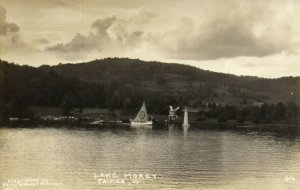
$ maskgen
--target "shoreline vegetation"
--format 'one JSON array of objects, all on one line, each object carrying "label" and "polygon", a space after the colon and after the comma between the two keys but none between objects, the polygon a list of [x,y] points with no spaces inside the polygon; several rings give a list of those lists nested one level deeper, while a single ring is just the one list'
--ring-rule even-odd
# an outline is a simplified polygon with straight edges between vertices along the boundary
[{"label": "shoreline vegetation", "polygon": [[[26,118],[21,119],[17,118],[11,118],[7,122],[3,122],[0,124],[0,128],[49,128],[68,128],[72,129],[76,128],[97,130],[98,129],[130,129],[130,124],[128,118],[132,117],[127,114],[122,114],[121,110],[113,112],[106,109],[102,110],[102,114],[99,118],[99,113],[95,113],[97,117],[87,117],[85,114],[84,117],[80,117],[80,114],[75,114],[67,116],[58,116],[59,113],[54,114],[57,116],[46,115],[30,119]],[[202,117],[206,114],[202,112],[198,112],[196,113],[190,113],[189,116],[190,129],[211,130],[234,130],[252,132],[270,132],[286,134],[300,134],[300,126],[299,122],[271,121],[262,121],[256,120],[252,121],[232,120],[224,120],[224,118],[208,118]],[[159,115],[155,114],[150,116],[154,118],[153,130],[182,129],[183,113],[179,112],[180,116],[177,120],[169,123],[167,115]],[[43,108],[45,112],[48,108]],[[58,110],[61,108],[57,108],[54,110]]]},{"label": "shoreline vegetation", "polygon": [[[300,77],[286,77],[275,79],[268,79],[246,76],[238,76],[207,71],[190,66],[172,63],[147,62],[136,59],[118,58],[107,58],[86,63],[72,64],[61,64],[54,66],[45,65],[37,68],[28,66],[21,66],[0,60],[0,120],[1,126],[25,126],[27,122],[34,125],[63,124],[78,126],[94,123],[112,125],[118,124],[126,126],[137,111],[144,100],[147,105],[147,110],[159,126],[165,126],[170,105],[183,107],[188,106],[197,112],[189,114],[190,124],[205,129],[206,124],[213,128],[231,129],[229,128],[256,129],[283,128],[278,126],[298,126],[300,118],[300,96],[299,92]],[[180,125],[184,113],[180,109],[178,124]]]}]

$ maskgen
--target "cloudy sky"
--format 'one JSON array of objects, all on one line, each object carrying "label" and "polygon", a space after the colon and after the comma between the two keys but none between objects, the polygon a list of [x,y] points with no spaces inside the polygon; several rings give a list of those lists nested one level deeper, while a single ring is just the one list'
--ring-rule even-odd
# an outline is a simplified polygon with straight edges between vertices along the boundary
[{"label": "cloudy sky", "polygon": [[284,76],[300,76],[300,0],[294,0],[157,0],[41,0],[0,0],[0,58],[8,61],[35,66],[46,64],[54,65],[60,63],[70,62],[74,63],[109,57],[126,57],[160,61],[182,63],[196,66],[208,70],[239,75],[249,75],[272,78]]}]

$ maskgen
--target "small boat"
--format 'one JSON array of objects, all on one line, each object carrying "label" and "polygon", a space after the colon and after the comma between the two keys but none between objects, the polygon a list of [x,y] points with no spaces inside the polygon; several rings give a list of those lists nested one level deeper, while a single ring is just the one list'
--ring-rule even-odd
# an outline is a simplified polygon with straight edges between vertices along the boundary
[{"label": "small boat", "polygon": [[104,120],[96,120],[98,121],[94,121],[88,124],[94,125],[101,124],[105,123],[104,122]]},{"label": "small boat", "polygon": [[143,102],[143,104],[141,108],[136,116],[133,120],[130,120],[130,123],[132,127],[140,128],[141,127],[152,127],[153,123],[152,120],[149,120],[147,111],[145,102]]}]

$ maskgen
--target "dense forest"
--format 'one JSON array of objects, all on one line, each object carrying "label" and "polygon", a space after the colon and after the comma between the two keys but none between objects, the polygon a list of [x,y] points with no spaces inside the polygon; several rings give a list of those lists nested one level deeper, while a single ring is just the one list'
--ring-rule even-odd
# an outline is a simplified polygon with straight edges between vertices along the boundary
[{"label": "dense forest", "polygon": [[245,76],[237,76],[207,71],[190,66],[172,63],[148,62],[135,59],[119,58],[109,58],[78,64],[61,64],[54,66],[41,66],[37,68],[28,66],[22,66],[0,60],[0,119],[5,120],[10,117],[21,117],[34,118],[29,106],[33,105],[40,106],[61,107],[65,114],[69,114],[73,108],[107,108],[132,113],[139,109],[142,101],[146,101],[149,112],[155,114],[167,114],[169,105],[183,106],[188,105],[194,107],[209,107],[209,111],[201,115],[207,117],[216,117],[222,120],[230,119],[267,121],[272,120],[285,120],[299,121],[299,99],[300,77],[287,77],[275,79],[268,79]]}]

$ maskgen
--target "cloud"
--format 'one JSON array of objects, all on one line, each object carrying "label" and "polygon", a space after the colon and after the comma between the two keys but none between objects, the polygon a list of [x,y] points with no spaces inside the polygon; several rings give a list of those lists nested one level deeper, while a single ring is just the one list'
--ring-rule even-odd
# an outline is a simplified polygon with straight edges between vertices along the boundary
[{"label": "cloud", "polygon": [[[77,0],[73,0],[73,2],[70,2],[63,0],[48,0],[45,2],[51,5],[65,6],[69,6],[70,4],[71,3],[76,3],[79,1]],[[37,0],[35,1],[39,1],[41,0]]]},{"label": "cloud", "polygon": [[127,23],[133,23],[137,25],[143,25],[147,23],[152,19],[153,19],[158,16],[155,13],[148,11],[144,9],[140,9],[137,14],[133,15],[132,17],[128,19]]},{"label": "cloud", "polygon": [[93,34],[91,34],[88,36],[84,36],[78,33],[74,37],[70,42],[66,43],[60,43],[56,45],[47,47],[46,50],[49,51],[53,52],[67,60],[74,60],[78,59],[85,58],[87,57],[89,52],[97,48],[99,39]]},{"label": "cloud", "polygon": [[[231,58],[241,56],[254,56],[261,57],[276,54],[285,51],[292,51],[290,40],[291,32],[293,28],[289,19],[296,15],[296,11],[290,11],[287,15],[282,14],[288,9],[287,5],[279,7],[280,9],[271,7],[270,11],[268,6],[264,4],[264,9],[259,7],[259,4],[246,3],[242,1],[217,1],[217,4],[212,3],[204,7],[207,9],[202,19],[190,18],[182,18],[179,26],[174,29],[165,32],[158,35],[154,35],[152,40],[157,46],[158,50],[166,53],[168,57],[179,59],[206,60],[224,58]],[[259,34],[255,33],[254,30],[260,23],[263,27]],[[280,16],[282,19],[275,19]]]},{"label": "cloud", "polygon": [[[0,5],[0,52],[1,58],[6,60],[21,63],[26,63],[31,65],[38,64],[37,57],[41,60],[47,57],[48,61],[55,60],[52,55],[45,55],[44,50],[43,52],[38,49],[38,46],[43,46],[49,42],[49,40],[42,38],[33,40],[29,43],[23,40],[23,36],[21,34],[20,27],[16,24],[7,20],[7,13],[4,7]],[[37,61],[34,64],[33,61]]]},{"label": "cloud", "polygon": [[116,16],[114,15],[112,16],[100,19],[98,19],[92,23],[91,27],[95,29],[96,31],[96,35],[100,36],[100,37],[104,38],[108,36],[107,31],[107,29],[111,27],[112,25],[116,20]]},{"label": "cloud", "polygon": [[[220,72],[243,73],[241,74],[251,73],[262,76],[281,76],[280,72],[299,76],[300,43],[300,0],[268,0],[260,1],[238,0],[154,0],[150,1],[146,0],[47,0],[0,0],[0,4],[6,8],[0,7],[0,54],[2,59],[33,65],[46,64],[53,64],[66,61],[79,62],[106,57],[127,57],[148,60],[168,61],[186,63],[192,62],[200,67]],[[10,14],[6,16],[6,10]]]},{"label": "cloud", "polygon": [[50,42],[48,39],[44,38],[38,38],[40,39],[35,39],[33,42],[33,44],[42,45],[51,43]]},{"label": "cloud", "polygon": [[[189,15],[189,10],[179,11],[182,1],[174,1],[174,11],[180,15],[186,15],[179,18],[173,17],[171,13],[164,14],[160,12],[161,15],[145,9],[139,9],[132,15],[127,17],[113,16],[101,18],[94,21],[91,26],[91,31],[88,35],[80,34],[75,35],[71,41],[50,46],[46,50],[53,52],[66,59],[73,57],[73,59],[79,58],[89,57],[89,53],[94,52],[110,54],[112,51],[119,52],[119,56],[123,55],[128,56],[127,52],[132,51],[137,51],[142,47],[151,51],[155,51],[168,59],[191,60],[210,60],[224,58],[232,58],[241,56],[262,57],[277,54],[285,51],[299,53],[300,39],[294,37],[300,35],[300,28],[297,28],[296,20],[292,18],[300,14],[298,9],[292,7],[300,7],[294,0],[289,3],[278,1],[267,1],[258,3],[246,1],[221,0],[207,1],[196,1],[187,0],[190,5],[195,4],[195,8],[201,6],[200,11],[196,12],[191,5],[190,10],[193,14]],[[154,26],[151,20],[160,20]],[[165,25],[170,28],[161,27]],[[129,15],[130,11],[126,10]]]},{"label": "cloud", "polygon": [[77,33],[70,42],[64,43],[60,43],[56,45],[52,46],[46,48],[47,51],[51,51],[54,52],[64,58],[70,60],[79,59],[84,58],[88,56],[89,52],[96,50],[102,51],[101,50],[102,48],[106,46],[106,44],[110,42],[111,40],[109,35],[107,31],[112,25],[115,21],[116,20],[116,16],[109,16],[111,17],[101,18],[103,19],[98,19],[92,23],[91,28],[95,30],[89,34],[90,35],[85,36],[81,34]]},{"label": "cloud", "polygon": [[5,3],[8,4],[8,3],[15,6],[20,5],[23,7],[30,7],[34,6],[36,10],[37,9],[46,9],[58,7],[72,7],[72,5],[77,4],[81,1],[79,0],[27,0],[23,2],[24,1],[14,0],[2,0],[4,4]]},{"label": "cloud", "polygon": [[140,28],[147,23],[157,15],[145,10],[139,10],[136,14],[126,19],[121,19],[114,15],[107,17],[98,19],[94,21],[91,25],[91,31],[88,35],[84,35],[77,33],[70,42],[64,43],[59,43],[55,45],[46,47],[46,50],[54,53],[66,60],[70,60],[83,59],[89,57],[89,53],[102,52],[106,52],[117,51],[124,52],[138,47],[143,41],[144,36],[144,32],[136,29]]},{"label": "cloud", "polygon": [[5,11],[4,7],[0,6],[0,35],[7,35],[9,33],[17,32],[19,31],[19,27],[14,23],[7,22],[6,19],[6,9]]},{"label": "cloud", "polygon": [[18,33],[19,33],[19,27],[17,24],[9,22],[6,19],[6,9],[0,5],[0,54],[2,54],[17,46],[21,43],[20,37]]},{"label": "cloud", "polygon": [[[267,40],[255,37],[251,31],[251,28],[245,24],[243,19],[231,21],[221,19],[202,27],[191,26],[191,21],[184,19],[179,27],[174,30],[165,33],[154,38],[154,43],[159,44],[160,50],[165,52],[171,56],[174,56],[179,59],[193,59],[200,60],[242,56],[264,56],[282,51],[281,47],[274,46]],[[188,27],[192,30],[187,30]]]}]

